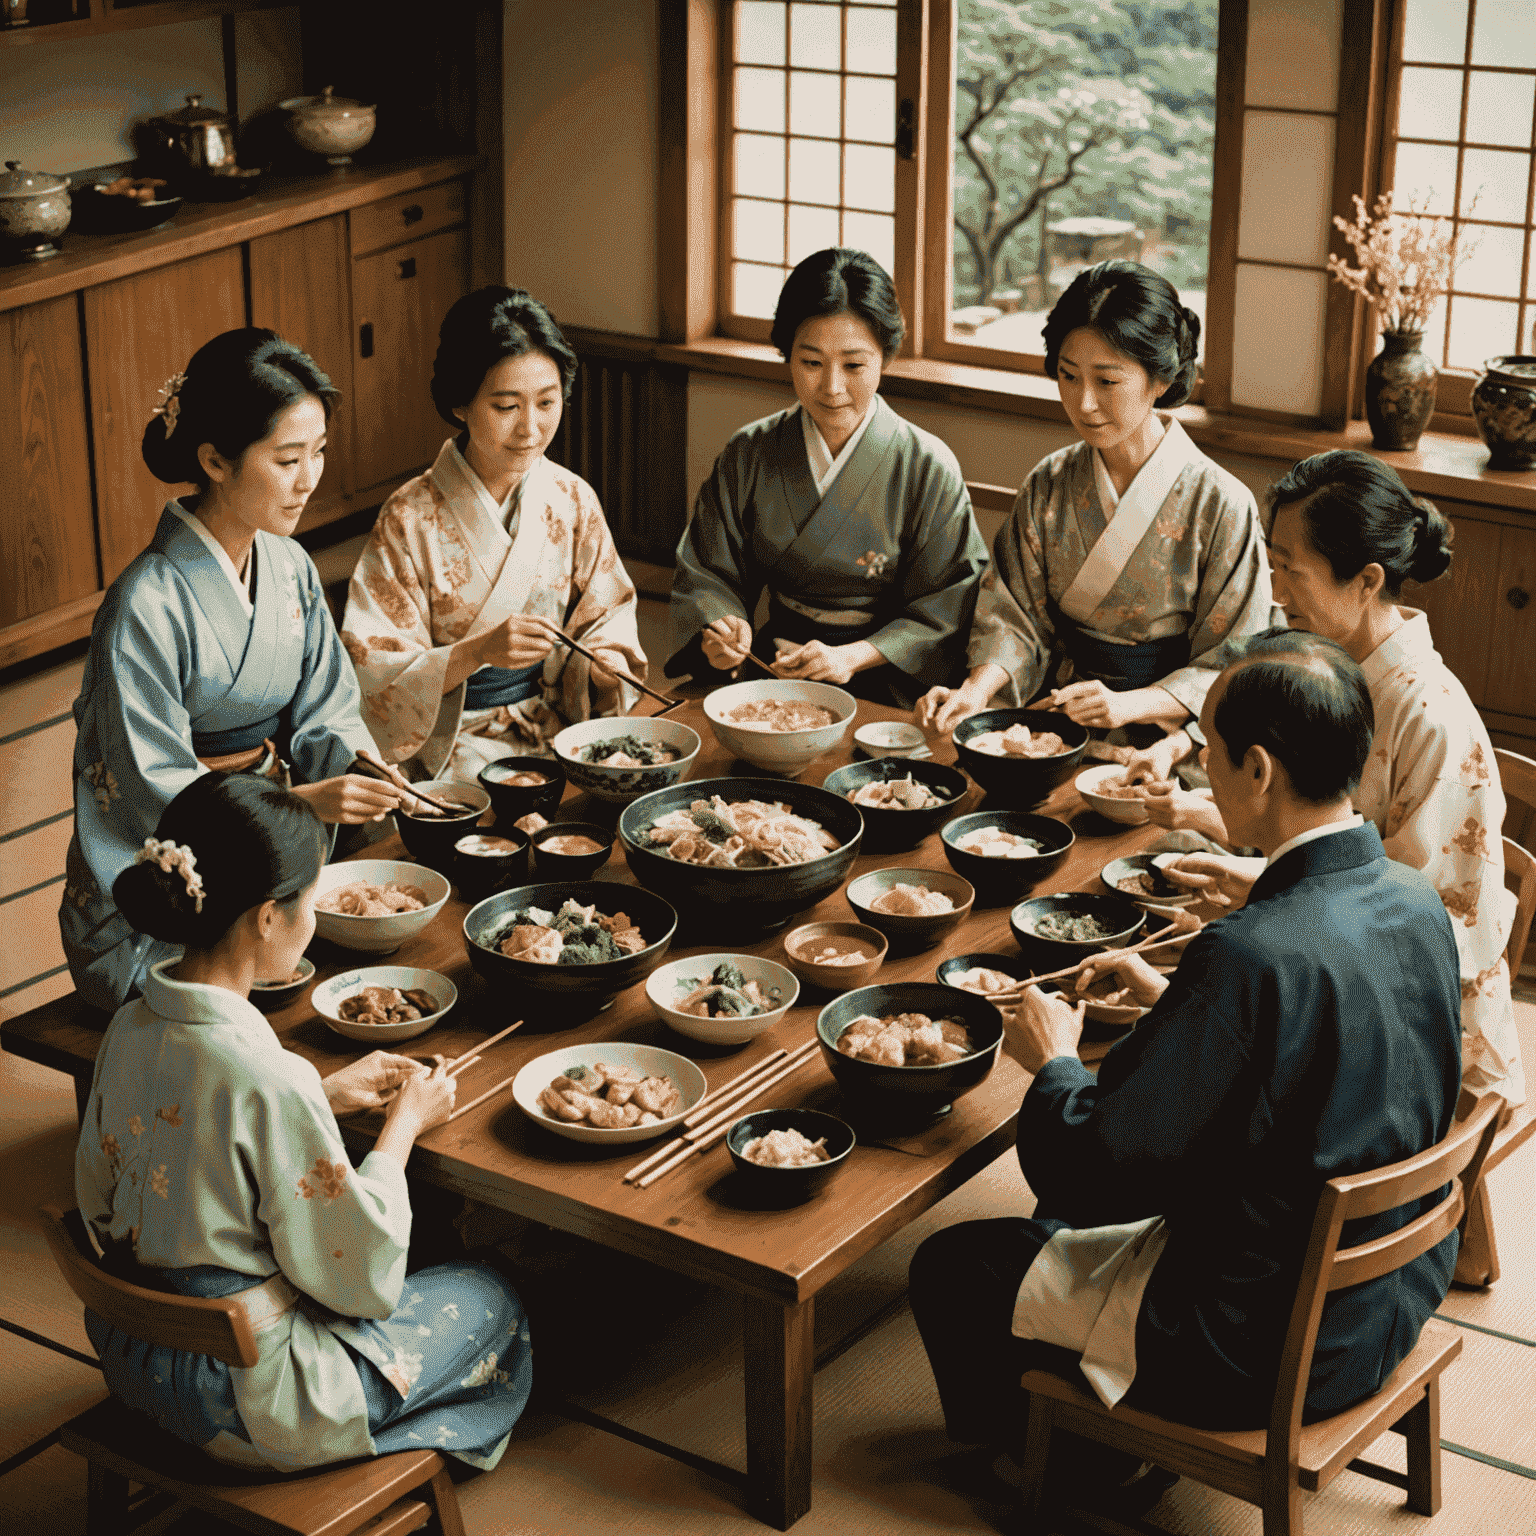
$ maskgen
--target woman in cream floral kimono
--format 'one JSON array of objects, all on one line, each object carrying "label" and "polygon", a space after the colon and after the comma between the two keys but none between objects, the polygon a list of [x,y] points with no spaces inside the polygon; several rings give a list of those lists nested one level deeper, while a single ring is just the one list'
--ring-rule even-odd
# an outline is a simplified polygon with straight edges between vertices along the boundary
[{"label": "woman in cream floral kimono", "polygon": [[[248,1370],[134,1339],[87,1311],[86,1326],[111,1391],[167,1431],[228,1463],[288,1471],[355,1457],[433,1445],[479,1469],[496,1465],[531,1390],[531,1343],[519,1299],[495,1272],[468,1262],[405,1273],[412,1218],[404,1167],[416,1137],[451,1114],[455,1083],[445,1070],[377,1051],[323,1080],[310,1063],[283,1048],[264,1016],[247,999],[254,977],[290,975],[314,929],[315,882],[327,848],[323,828],[307,805],[268,779],[214,771],[179,793],[112,892],[125,919],[186,953],[151,967],[142,998],[118,1010],[102,1041],[76,1156],[76,1200],[114,1273],[157,1290],[240,1301],[258,1338],[259,1362]],[[343,1146],[335,1115],[382,1105],[386,1120],[374,1148],[354,1169]]]},{"label": "woman in cream floral kimono", "polygon": [[[580,477],[545,458],[576,372],[576,359],[545,307],[524,291],[496,286],[459,299],[443,322],[431,389],[435,406],[460,435],[446,441],[431,470],[400,487],[385,503],[351,580],[341,634],[363,690],[363,717],[389,762],[410,763],[419,774],[473,780],[487,761],[544,746],[564,725],[599,715],[625,714],[639,695],[616,671],[644,678],[647,665],[636,630],[636,593],[620,562],[596,495]],[[561,630],[610,661],[615,671],[593,665],[561,643]]]}]

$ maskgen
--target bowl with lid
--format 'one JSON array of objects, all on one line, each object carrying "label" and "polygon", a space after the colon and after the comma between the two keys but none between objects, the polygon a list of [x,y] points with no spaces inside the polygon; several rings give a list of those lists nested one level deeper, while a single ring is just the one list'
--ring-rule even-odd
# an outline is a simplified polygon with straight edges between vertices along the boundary
[{"label": "bowl with lid", "polygon": [[68,179],[50,173],[26,171],[18,161],[6,161],[6,173],[0,175],[0,256],[11,261],[44,260],[59,254],[59,240],[71,224],[72,204]]},{"label": "bowl with lid", "polygon": [[278,107],[287,114],[285,124],[292,139],[301,149],[326,157],[331,166],[342,167],[349,165],[354,154],[370,142],[376,127],[376,106],[336,95],[333,86],[327,85],[318,95],[289,98],[280,102]]}]

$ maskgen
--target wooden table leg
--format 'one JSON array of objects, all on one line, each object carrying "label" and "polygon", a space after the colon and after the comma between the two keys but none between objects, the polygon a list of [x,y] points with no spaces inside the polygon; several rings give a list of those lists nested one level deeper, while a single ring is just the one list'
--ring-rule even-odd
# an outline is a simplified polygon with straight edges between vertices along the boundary
[{"label": "wooden table leg", "polygon": [[810,1509],[814,1355],[814,1299],[790,1305],[751,1296],[744,1297],[743,1327],[748,1489],[753,1514],[776,1529],[787,1530]]}]

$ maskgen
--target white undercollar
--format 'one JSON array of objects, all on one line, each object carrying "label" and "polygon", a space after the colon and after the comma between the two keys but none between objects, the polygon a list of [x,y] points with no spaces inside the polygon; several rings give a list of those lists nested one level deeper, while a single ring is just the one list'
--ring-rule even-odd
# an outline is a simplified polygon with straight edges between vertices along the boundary
[{"label": "white undercollar", "polygon": [[1364,824],[1364,818],[1356,812],[1352,817],[1346,820],[1308,829],[1283,843],[1266,859],[1266,868],[1270,867],[1287,853],[1306,844],[1340,832],[1354,829]]},{"label": "white undercollar", "polygon": [[[179,502],[174,500],[168,503],[169,508],[198,536],[213,554],[231,585],[242,608],[248,617],[254,616],[254,607],[248,581],[242,578],[228,553],[198,516],[183,509]],[[254,559],[254,541],[249,559]]]},{"label": "white undercollar", "polygon": [[865,414],[834,459],[823,437],[808,411],[801,405],[800,410],[807,453],[818,494],[823,495],[853,454],[874,416],[880,398],[877,394],[872,400]]}]

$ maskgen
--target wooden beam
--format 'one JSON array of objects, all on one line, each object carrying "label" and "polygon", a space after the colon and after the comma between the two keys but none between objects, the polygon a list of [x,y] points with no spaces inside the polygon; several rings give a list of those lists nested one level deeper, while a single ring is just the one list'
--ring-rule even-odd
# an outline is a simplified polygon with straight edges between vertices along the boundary
[{"label": "wooden beam", "polygon": [[1204,405],[1216,412],[1231,408],[1236,285],[1245,113],[1248,0],[1220,0],[1218,31],[1211,230],[1204,343]]},{"label": "wooden beam", "polygon": [[683,344],[713,333],[717,322],[720,160],[720,0],[661,0],[659,7],[658,151],[658,315],[661,340]]},{"label": "wooden beam", "polygon": [[474,288],[506,282],[504,132],[502,105],[504,88],[503,34],[503,5],[481,1],[475,12],[474,127],[475,149],[483,163],[470,180],[472,244],[471,249],[471,283]]}]

